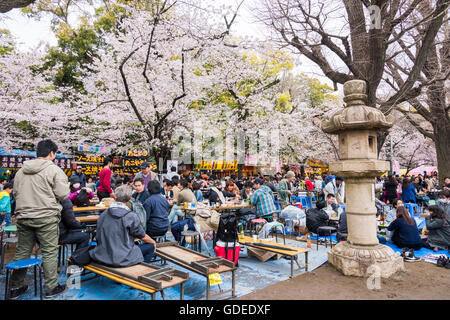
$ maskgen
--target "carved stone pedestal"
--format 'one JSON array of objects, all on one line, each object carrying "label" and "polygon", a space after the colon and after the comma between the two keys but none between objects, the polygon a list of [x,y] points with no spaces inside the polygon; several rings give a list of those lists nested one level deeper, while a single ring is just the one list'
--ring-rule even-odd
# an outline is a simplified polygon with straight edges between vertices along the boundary
[{"label": "carved stone pedestal", "polygon": [[346,182],[346,208],[348,232],[347,242],[342,242],[336,245],[328,254],[329,262],[345,275],[367,277],[376,272],[379,276],[387,278],[399,271],[405,271],[403,259],[400,255],[387,246],[379,244],[377,235],[374,178],[389,169],[389,164],[385,161],[378,160],[377,143],[377,131],[389,129],[393,124],[392,116],[386,117],[380,110],[364,105],[367,98],[365,81],[359,80],[354,80],[344,83],[344,89],[346,107],[338,111],[322,122],[322,128],[324,132],[339,135],[339,153],[340,161],[330,163],[330,171],[345,178]]},{"label": "carved stone pedestal", "polygon": [[328,252],[328,260],[333,266],[344,274],[349,276],[368,277],[376,272],[383,278],[388,278],[399,271],[406,271],[404,265],[403,259],[399,253],[395,253],[392,249],[384,245],[366,246],[356,245],[352,245],[345,241],[337,244],[332,250]]}]

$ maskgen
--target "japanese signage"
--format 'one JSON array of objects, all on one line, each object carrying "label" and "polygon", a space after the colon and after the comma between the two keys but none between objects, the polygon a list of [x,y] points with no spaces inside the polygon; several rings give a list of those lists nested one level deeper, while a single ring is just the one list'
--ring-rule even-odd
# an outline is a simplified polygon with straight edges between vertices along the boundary
[{"label": "japanese signage", "polygon": [[127,157],[147,157],[149,156],[149,152],[146,150],[129,150],[127,153]]},{"label": "japanese signage", "polygon": [[103,156],[92,156],[80,155],[75,156],[76,162],[80,162],[97,163],[103,166],[104,158]]},{"label": "japanese signage", "polygon": [[90,152],[94,153],[99,152],[109,152],[110,146],[106,145],[94,145],[96,144],[81,142],[78,146],[78,151],[83,152]]},{"label": "japanese signage", "polygon": [[205,170],[233,170],[237,169],[237,161],[218,161],[206,160],[202,160],[201,164],[196,165],[196,169]]},{"label": "japanese signage", "polygon": [[140,150],[134,149],[136,150],[130,150],[126,152],[122,160],[122,168],[116,169],[115,172],[119,173],[128,173],[137,174],[141,169],[140,167],[142,163],[146,161],[150,163],[150,168],[152,171],[156,170],[156,163],[148,161],[149,154],[148,150]]},{"label": "japanese signage", "polygon": [[82,167],[82,172],[87,176],[92,175],[96,175],[100,172],[103,167],[104,157],[102,156],[92,156],[81,154],[79,154],[75,156],[75,162],[79,163]]},{"label": "japanese signage", "polygon": [[[22,168],[24,162],[28,160],[34,159],[36,157],[24,156],[0,156],[0,159],[1,167],[4,168],[18,169]],[[71,160],[69,159],[56,159],[55,158],[54,163],[62,169],[70,169],[71,165]]]}]

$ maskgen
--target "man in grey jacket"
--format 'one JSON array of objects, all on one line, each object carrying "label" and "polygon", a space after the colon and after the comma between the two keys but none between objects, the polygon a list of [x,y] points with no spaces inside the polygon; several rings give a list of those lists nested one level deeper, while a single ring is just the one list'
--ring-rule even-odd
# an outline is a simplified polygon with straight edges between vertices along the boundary
[{"label": "man in grey jacket", "polygon": [[295,177],[295,173],[292,171],[288,171],[286,175],[285,174],[285,178],[280,181],[278,189],[278,201],[282,209],[289,205],[290,201],[290,199],[293,193],[292,192],[290,186],[291,183],[295,182],[296,178]]},{"label": "man in grey jacket", "polygon": [[[53,163],[57,152],[57,146],[52,140],[42,140],[37,145],[37,159],[25,161],[22,168],[15,175],[13,193],[16,200],[16,212],[18,232],[18,243],[15,254],[14,261],[29,259],[37,239],[39,243],[42,256],[45,284],[46,298],[52,297],[65,291],[65,285],[58,285],[57,263],[60,213],[62,208],[60,202],[70,194],[68,179],[62,170]],[[29,286],[23,285],[26,269],[18,269],[13,272],[11,280],[11,287],[10,298],[14,299],[26,292]]]},{"label": "man in grey jacket", "polygon": [[[116,189],[115,195],[116,200],[100,217],[97,222],[97,232],[96,236],[97,242],[97,246],[93,249],[89,251],[90,257],[95,261],[113,267],[125,267],[135,265],[143,261],[150,262],[156,247],[156,242],[146,234],[137,215],[128,208],[126,204],[131,198],[131,190],[126,186],[121,186]],[[144,243],[136,245],[134,239],[141,239]]]}]

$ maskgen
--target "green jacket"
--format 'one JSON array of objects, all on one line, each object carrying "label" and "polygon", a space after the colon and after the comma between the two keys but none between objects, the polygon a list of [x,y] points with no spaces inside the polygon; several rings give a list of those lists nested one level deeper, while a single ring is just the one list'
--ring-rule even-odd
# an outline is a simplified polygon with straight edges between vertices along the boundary
[{"label": "green jacket", "polygon": [[288,188],[288,183],[286,179],[282,179],[279,184],[278,193],[278,202],[281,204],[288,204],[290,203],[289,199],[290,195],[288,194],[289,186]]},{"label": "green jacket", "polygon": [[70,192],[68,178],[63,171],[50,160],[40,159],[35,159],[23,162],[23,167],[17,173],[14,180],[13,194],[16,200],[16,207],[15,211],[17,215],[17,219],[32,218],[39,218],[55,216],[60,216],[62,208],[60,202],[66,198]]}]

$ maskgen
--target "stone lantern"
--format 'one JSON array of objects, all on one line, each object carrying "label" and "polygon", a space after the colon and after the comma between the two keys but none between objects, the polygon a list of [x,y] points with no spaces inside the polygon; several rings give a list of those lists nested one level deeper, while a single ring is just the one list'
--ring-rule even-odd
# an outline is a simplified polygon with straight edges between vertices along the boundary
[{"label": "stone lantern", "polygon": [[[391,116],[385,117],[381,111],[365,105],[367,97],[366,92],[366,82],[362,80],[353,80],[344,83],[344,99],[346,107],[331,115],[329,119],[322,121],[322,130],[327,133],[338,134],[339,140],[339,153],[340,161],[330,163],[330,171],[345,178],[346,210],[347,217],[348,235],[347,241],[339,242],[328,254],[328,261],[345,275],[362,276],[368,276],[368,268],[372,266],[379,266],[380,277],[389,277],[396,272],[405,270],[402,257],[387,246],[379,244],[377,236],[374,178],[389,170],[389,162],[377,160],[377,130],[388,130],[394,124]],[[371,268],[369,272],[373,272]]]}]

